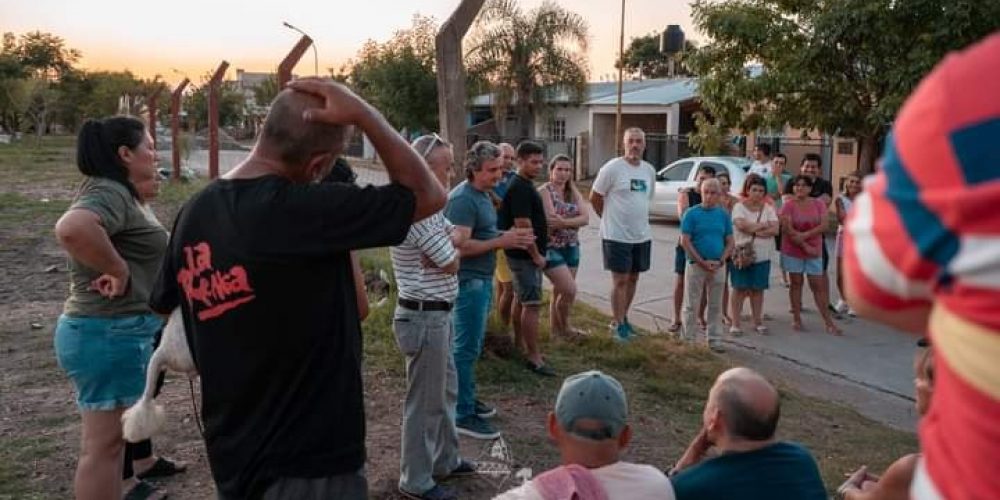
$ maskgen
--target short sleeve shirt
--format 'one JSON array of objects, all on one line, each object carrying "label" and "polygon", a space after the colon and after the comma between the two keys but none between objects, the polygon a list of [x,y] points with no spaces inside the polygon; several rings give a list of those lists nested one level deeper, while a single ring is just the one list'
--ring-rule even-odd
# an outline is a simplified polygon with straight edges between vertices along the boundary
[{"label": "short sleeve shirt", "polygon": [[[514,227],[515,219],[522,218],[530,219],[535,239],[534,243],[540,254],[545,256],[548,245],[548,234],[547,221],[544,206],[540,195],[531,181],[517,174],[511,181],[500,209],[498,219],[498,225],[500,230],[508,230]],[[531,258],[530,254],[525,250],[517,249],[504,249],[507,257],[513,259],[527,260]]]},{"label": "short sleeve shirt", "polygon": [[771,259],[771,252],[773,245],[771,238],[754,238],[752,234],[741,231],[735,226],[736,219],[742,219],[750,223],[759,223],[764,224],[778,221],[777,215],[773,207],[765,202],[760,210],[756,211],[752,211],[743,203],[737,203],[734,207],[732,213],[732,218],[734,222],[734,245],[740,245],[753,241],[756,259],[755,262],[763,262]]},{"label": "short sleeve shirt", "polygon": [[[499,232],[497,228],[497,213],[489,196],[486,192],[477,190],[467,181],[463,181],[450,192],[445,210],[445,216],[453,225],[468,227],[471,231],[471,238],[483,241],[491,240],[499,236]],[[458,275],[460,279],[467,278],[492,279],[495,268],[495,252],[490,251],[480,255],[462,258]]]},{"label": "short sleeve shirt", "polygon": [[[649,465],[631,463],[619,461],[613,464],[589,470],[598,480],[606,493],[608,499],[632,499],[671,500],[675,498],[673,489],[669,480],[661,471]],[[520,486],[496,496],[493,500],[544,500],[536,481],[530,481]]]},{"label": "short sleeve shirt", "polygon": [[808,451],[798,444],[779,442],[758,450],[738,453],[728,453],[705,461],[681,472],[671,478],[677,500],[724,499],[767,500],[826,500],[828,497],[815,461]]},{"label": "short sleeve shirt", "polygon": [[706,208],[702,204],[688,209],[684,214],[681,224],[681,232],[691,238],[692,245],[704,260],[720,260],[725,249],[726,238],[732,234],[732,223],[729,215],[724,208],[717,206]]},{"label": "short sleeve shirt", "polygon": [[604,206],[600,226],[600,232],[602,239],[626,243],[641,243],[650,240],[652,236],[649,224],[649,207],[655,193],[655,171],[649,163],[641,160],[639,165],[631,165],[624,158],[620,157],[609,161],[600,169],[592,187],[593,191],[604,197]]},{"label": "short sleeve shirt", "polygon": [[[400,297],[412,300],[453,302],[457,295],[457,276],[441,270],[459,256],[450,239],[453,229],[452,224],[439,212],[412,225],[402,244],[391,248],[392,262]],[[423,262],[424,256],[432,262],[435,266],[425,266]]]},{"label": "short sleeve shirt", "polygon": [[[806,203],[800,204],[793,200],[785,203],[780,210],[780,217],[789,218],[793,229],[800,232],[808,231],[826,222],[826,208],[820,199],[808,198]],[[781,252],[795,258],[804,259],[818,258],[820,254],[812,255],[807,253],[789,237],[782,239]],[[809,238],[806,243],[816,249],[820,249],[823,237],[821,233]]]},{"label": "short sleeve shirt", "polygon": [[166,230],[152,214],[144,209],[123,184],[106,178],[88,177],[83,183],[69,210],[84,209],[96,214],[116,251],[127,262],[130,273],[128,288],[123,296],[109,299],[90,289],[91,282],[100,276],[99,272],[74,259],[68,259],[71,281],[70,294],[64,305],[64,313],[68,315],[91,316],[114,316],[151,313],[147,302],[167,246],[168,235]]},{"label": "short sleeve shirt", "polygon": [[[810,193],[810,197],[815,198],[820,198],[821,196],[826,195],[832,200],[833,194],[832,184],[825,179],[818,177],[814,179],[814,183]],[[793,195],[793,186],[792,182],[795,178],[791,178],[785,183],[784,192],[785,195]]]},{"label": "short sleeve shirt", "polygon": [[361,187],[346,183],[297,184],[275,175],[250,179],[216,180],[191,198],[180,211],[150,304],[156,312],[168,313],[180,305],[189,344],[201,378],[205,438],[211,471],[222,497],[257,498],[275,477],[321,477],[356,471],[365,463],[365,422],[361,373],[362,339],[350,254],[351,250],[399,244],[407,234],[416,207],[413,192],[397,184]]}]

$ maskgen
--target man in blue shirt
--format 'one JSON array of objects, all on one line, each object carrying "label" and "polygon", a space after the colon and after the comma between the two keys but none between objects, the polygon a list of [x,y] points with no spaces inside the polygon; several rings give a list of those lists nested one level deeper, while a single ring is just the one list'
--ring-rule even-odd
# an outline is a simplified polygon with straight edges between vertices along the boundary
[{"label": "man in blue shirt", "polygon": [[487,318],[492,295],[492,282],[495,266],[495,253],[497,249],[516,248],[523,249],[532,244],[535,238],[530,229],[519,229],[501,233],[497,228],[497,213],[490,196],[502,174],[503,167],[500,149],[491,142],[481,141],[472,145],[463,162],[466,179],[450,192],[444,215],[455,226],[461,259],[458,273],[459,290],[454,307],[453,319],[455,331],[453,353],[458,379],[458,392],[456,410],[456,425],[458,433],[479,439],[495,439],[501,435],[485,418],[495,415],[496,411],[476,399],[474,365],[480,354],[484,340]]},{"label": "man in blue shirt", "polygon": [[[703,414],[703,427],[670,473],[676,500],[700,499],[789,500],[825,500],[827,495],[815,461],[808,451],[799,444],[777,441],[774,437],[780,413],[779,393],[763,376],[747,368],[732,368],[719,376],[710,391]],[[717,456],[705,459],[712,447],[717,451]]]},{"label": "man in blue shirt", "polygon": [[696,339],[695,312],[704,289],[707,299],[707,318],[706,341],[708,347],[717,352],[723,352],[719,339],[719,332],[721,328],[722,300],[725,283],[724,264],[733,249],[732,223],[729,215],[720,204],[722,193],[721,184],[715,179],[705,179],[701,185],[702,203],[685,211],[681,225],[681,244],[687,256],[685,275],[682,337],[690,342]]}]

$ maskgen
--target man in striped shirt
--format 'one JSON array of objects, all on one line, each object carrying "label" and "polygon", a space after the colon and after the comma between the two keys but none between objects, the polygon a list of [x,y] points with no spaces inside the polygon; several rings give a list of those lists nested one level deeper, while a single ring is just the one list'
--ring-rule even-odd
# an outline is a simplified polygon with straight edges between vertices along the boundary
[{"label": "man in striped shirt", "polygon": [[847,222],[844,269],[849,302],[859,313],[920,335],[928,331],[935,347],[934,369],[935,391],[928,414],[922,419],[920,433],[923,456],[911,486],[911,499],[983,499],[1000,497],[1000,425],[1000,275],[1000,151],[995,143],[1000,134],[1000,97],[996,85],[1000,78],[1000,32],[961,53],[949,56],[920,84],[901,109],[885,149],[882,171],[867,180]]},{"label": "man in striped shirt", "polygon": [[[398,489],[404,496],[417,499],[442,499],[457,498],[453,492],[435,483],[434,477],[474,474],[476,465],[460,458],[454,412],[457,394],[457,376],[452,355],[453,331],[450,312],[458,291],[459,252],[455,249],[457,234],[441,211],[412,225],[403,243],[390,249],[398,291],[398,300],[394,315],[393,327],[399,348],[406,357],[407,391],[404,409],[402,433],[401,471]],[[435,134],[422,136],[413,142],[412,147],[423,156],[432,172],[445,188],[449,185],[453,156],[452,147]]]}]

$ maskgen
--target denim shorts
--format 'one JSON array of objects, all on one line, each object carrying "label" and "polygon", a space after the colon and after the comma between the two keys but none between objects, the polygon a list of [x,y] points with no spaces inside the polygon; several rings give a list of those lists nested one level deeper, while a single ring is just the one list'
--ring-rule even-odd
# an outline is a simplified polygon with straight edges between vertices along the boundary
[{"label": "denim shorts", "polygon": [[684,275],[687,263],[686,252],[682,246],[678,245],[675,248],[674,270],[675,274]]},{"label": "denim shorts", "polygon": [[162,325],[162,320],[154,314],[144,314],[116,317],[88,317],[60,315],[55,330],[54,346],[58,363],[71,379],[76,389],[78,407],[85,411],[105,411],[130,406],[140,398],[144,390],[146,369],[153,350],[153,338]]},{"label": "denim shorts", "polygon": [[549,248],[546,255],[546,270],[564,265],[570,268],[579,268],[580,252],[579,246],[574,245],[557,248]]},{"label": "denim shorts", "polygon": [[542,273],[540,268],[536,266],[532,260],[528,259],[524,259],[508,258],[508,263],[513,276],[513,287],[519,302],[524,305],[537,305],[541,303],[542,299]]},{"label": "denim shorts", "polygon": [[651,240],[639,243],[628,243],[602,239],[602,246],[605,269],[614,273],[638,273],[647,271],[650,267],[651,251]]},{"label": "denim shorts", "polygon": [[820,275],[824,274],[822,257],[818,257],[806,259],[797,258],[786,254],[781,254],[781,261],[782,267],[785,272],[792,273],[810,275]]}]

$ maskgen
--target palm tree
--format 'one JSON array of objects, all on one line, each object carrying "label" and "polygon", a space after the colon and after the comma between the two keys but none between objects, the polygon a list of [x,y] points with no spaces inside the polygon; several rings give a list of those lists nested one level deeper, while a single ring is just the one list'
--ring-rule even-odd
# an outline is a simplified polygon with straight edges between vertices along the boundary
[{"label": "palm tree", "polygon": [[587,74],[586,56],[588,33],[587,23],[578,14],[568,11],[549,1],[525,14],[514,0],[489,0],[477,21],[466,58],[471,79],[485,86],[493,95],[494,114],[501,132],[508,107],[512,106],[518,125],[518,133],[525,138],[530,136],[532,120],[535,114],[547,111],[548,98],[563,92],[568,93],[571,102],[580,102],[585,94]]}]

